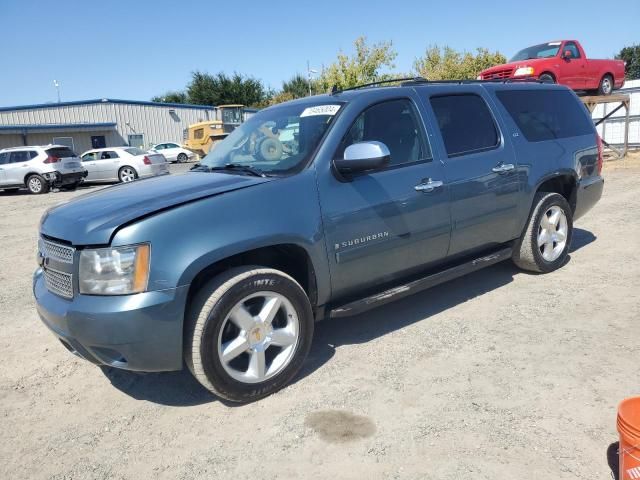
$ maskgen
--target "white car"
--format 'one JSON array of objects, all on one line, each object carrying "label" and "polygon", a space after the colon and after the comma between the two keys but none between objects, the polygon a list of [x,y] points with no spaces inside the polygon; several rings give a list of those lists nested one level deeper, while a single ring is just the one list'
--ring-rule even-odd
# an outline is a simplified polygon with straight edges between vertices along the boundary
[{"label": "white car", "polygon": [[195,154],[189,150],[186,149],[175,143],[168,142],[166,143],[161,143],[154,146],[150,151],[156,153],[162,153],[169,162],[174,162],[183,163],[188,161],[194,158]]},{"label": "white car", "polygon": [[80,159],[69,147],[62,145],[49,145],[45,146],[28,146],[0,149],[0,189],[9,190],[17,190],[25,186],[32,194],[40,194],[48,192],[50,188],[58,188],[72,190],[78,186],[86,175],[86,171],[82,166]]},{"label": "white car", "polygon": [[136,179],[169,173],[168,165],[164,156],[157,153],[153,154],[134,147],[110,147],[90,150],[82,154],[82,164],[88,172],[85,182],[109,182],[113,181],[130,182]]}]

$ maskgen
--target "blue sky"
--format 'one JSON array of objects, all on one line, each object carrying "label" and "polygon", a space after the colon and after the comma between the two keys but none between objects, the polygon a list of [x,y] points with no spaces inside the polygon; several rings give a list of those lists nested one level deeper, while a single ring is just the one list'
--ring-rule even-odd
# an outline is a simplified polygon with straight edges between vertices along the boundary
[{"label": "blue sky", "polygon": [[[0,79],[0,106],[56,101],[53,79],[60,81],[62,101],[107,97],[140,100],[147,100],[170,89],[181,89],[187,84],[192,70],[238,72],[255,76],[274,88],[297,72],[305,72],[307,59],[317,69],[333,60],[339,50],[350,52],[354,38],[364,34],[370,42],[391,40],[398,53],[397,71],[408,71],[427,46],[435,43],[470,50],[480,46],[501,51],[509,57],[519,49],[540,42],[563,38],[576,38],[582,42],[590,57],[611,57],[624,46],[640,42],[640,0],[624,0],[608,3],[597,0],[579,0],[522,2],[515,0],[392,1],[276,0],[263,1],[161,0],[102,0],[0,0],[0,60],[2,64]],[[612,20],[612,12],[620,12],[620,22]]]}]

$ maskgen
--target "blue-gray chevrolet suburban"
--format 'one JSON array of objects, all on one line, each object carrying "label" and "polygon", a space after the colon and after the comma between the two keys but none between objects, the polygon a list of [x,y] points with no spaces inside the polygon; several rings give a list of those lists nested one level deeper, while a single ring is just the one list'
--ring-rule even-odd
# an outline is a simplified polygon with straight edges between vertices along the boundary
[{"label": "blue-gray chevrolet suburban", "polygon": [[137,371],[173,371],[187,366],[200,384],[226,400],[241,402],[256,400],[282,388],[296,375],[310,349],[316,319],[353,315],[509,258],[524,270],[547,274],[562,266],[568,256],[574,221],[591,209],[603,194],[602,145],[589,114],[576,95],[565,87],[531,82],[430,82],[415,78],[396,85],[357,88],[291,101],[262,110],[234,131],[188,173],[138,181],[89,193],[46,211],[40,222],[38,264],[32,283],[39,317],[68,350],[95,364]]}]

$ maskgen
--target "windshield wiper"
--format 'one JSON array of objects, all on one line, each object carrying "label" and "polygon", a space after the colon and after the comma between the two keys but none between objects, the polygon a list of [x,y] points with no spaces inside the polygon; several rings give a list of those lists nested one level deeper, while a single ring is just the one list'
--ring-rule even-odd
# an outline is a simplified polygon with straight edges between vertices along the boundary
[{"label": "windshield wiper", "polygon": [[263,177],[263,178],[267,176],[263,171],[257,168],[242,164],[232,163],[228,163],[223,166],[219,166],[209,167],[209,171],[234,170],[245,172],[250,174],[254,176]]}]

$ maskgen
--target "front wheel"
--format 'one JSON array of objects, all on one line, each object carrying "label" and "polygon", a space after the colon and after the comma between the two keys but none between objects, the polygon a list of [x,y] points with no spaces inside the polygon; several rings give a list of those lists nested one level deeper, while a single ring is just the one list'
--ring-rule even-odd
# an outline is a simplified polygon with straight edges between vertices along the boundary
[{"label": "front wheel", "polygon": [[294,279],[281,271],[253,266],[234,268],[215,278],[201,289],[188,309],[185,339],[185,360],[194,377],[206,388],[221,397],[234,402],[250,402],[264,397],[284,387],[300,369],[310,349],[313,335],[314,323],[310,302],[304,290]]},{"label": "front wheel", "polygon": [[541,75],[540,74],[539,80],[544,83],[556,83],[555,80],[555,79],[551,74],[545,73]]},{"label": "front wheel", "polygon": [[513,260],[516,265],[525,270],[541,273],[549,273],[561,267],[566,260],[571,242],[573,230],[573,222],[572,211],[567,201],[562,195],[556,193],[540,192],[534,196],[533,208],[526,227],[521,237],[514,246]]},{"label": "front wheel", "polygon": [[179,163],[183,163],[187,162],[188,158],[186,154],[184,153],[180,153],[177,157],[177,162]]}]

